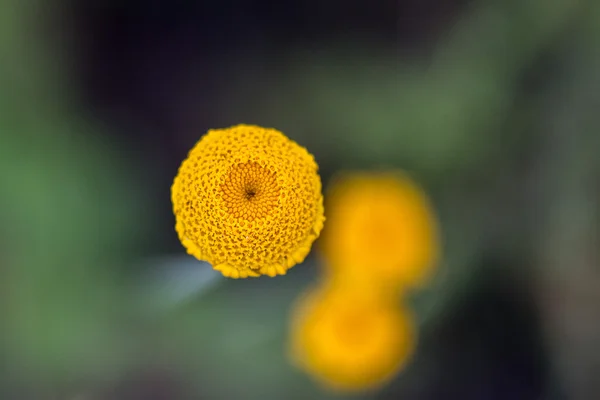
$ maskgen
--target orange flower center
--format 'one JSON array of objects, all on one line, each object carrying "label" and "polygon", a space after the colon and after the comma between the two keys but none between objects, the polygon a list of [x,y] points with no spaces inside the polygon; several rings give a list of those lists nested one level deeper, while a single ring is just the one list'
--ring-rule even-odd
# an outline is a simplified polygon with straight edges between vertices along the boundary
[{"label": "orange flower center", "polygon": [[370,321],[366,320],[365,316],[354,313],[352,313],[341,316],[339,320],[335,321],[334,327],[335,331],[335,335],[337,339],[344,342],[345,344],[354,346],[362,344],[369,337],[370,329]]},{"label": "orange flower center", "polygon": [[229,214],[236,218],[248,221],[266,217],[277,204],[279,196],[280,189],[277,183],[277,176],[275,172],[263,167],[255,162],[248,162],[235,165],[230,170],[224,182],[221,186],[222,197]]}]

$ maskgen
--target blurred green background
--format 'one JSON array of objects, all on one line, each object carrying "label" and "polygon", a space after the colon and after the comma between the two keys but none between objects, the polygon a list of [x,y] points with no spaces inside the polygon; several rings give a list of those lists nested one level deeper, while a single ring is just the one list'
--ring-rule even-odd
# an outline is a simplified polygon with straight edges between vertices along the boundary
[{"label": "blurred green background", "polygon": [[236,281],[223,279],[208,266],[187,256],[174,234],[169,187],[180,162],[206,129],[248,123],[276,127],[313,152],[319,164],[325,186],[336,170],[393,167],[408,170],[429,192],[441,222],[445,258],[433,285],[410,298],[420,321],[419,348],[409,367],[386,388],[354,397],[369,399],[597,399],[600,392],[600,70],[600,4],[594,0],[450,1],[303,1],[272,4],[266,1],[188,2],[2,0],[0,12],[0,400],[165,399],[318,399],[335,398],[287,363],[285,350],[290,304],[318,276],[319,260],[313,256],[283,277]]}]

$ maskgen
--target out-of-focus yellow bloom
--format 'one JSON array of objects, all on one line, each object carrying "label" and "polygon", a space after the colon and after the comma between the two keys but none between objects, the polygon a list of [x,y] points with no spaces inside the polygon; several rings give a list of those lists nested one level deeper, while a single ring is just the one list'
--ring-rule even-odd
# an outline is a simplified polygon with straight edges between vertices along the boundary
[{"label": "out-of-focus yellow bloom", "polygon": [[313,242],[319,235],[324,223],[323,199],[317,165],[312,155],[305,149],[276,130],[249,125],[239,125],[230,128],[210,130],[195,146],[180,167],[171,189],[173,208],[178,236],[188,253],[211,264],[224,275],[233,278],[257,277],[262,274],[273,276],[284,273],[297,263],[302,262],[309,252]]},{"label": "out-of-focus yellow bloom", "polygon": [[403,368],[414,350],[416,339],[414,323],[407,310],[390,301],[385,297],[373,296],[374,293],[343,286],[335,287],[326,286],[309,292],[301,298],[293,314],[291,330],[291,354],[293,362],[312,375],[326,387],[340,391],[358,391],[376,388],[384,384]]},{"label": "out-of-focus yellow bloom", "polygon": [[409,287],[418,286],[426,280],[438,260],[439,252],[439,242],[436,221],[426,195],[408,176],[399,172],[367,172],[342,175],[333,183],[327,195],[328,223],[322,237],[322,249],[330,272],[334,274],[346,274],[362,279],[372,278],[388,285]]}]

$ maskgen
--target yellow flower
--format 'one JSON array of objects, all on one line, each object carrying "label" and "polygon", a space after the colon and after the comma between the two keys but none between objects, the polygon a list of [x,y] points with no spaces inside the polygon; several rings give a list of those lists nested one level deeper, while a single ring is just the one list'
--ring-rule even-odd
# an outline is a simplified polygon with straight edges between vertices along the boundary
[{"label": "yellow flower", "polygon": [[293,313],[291,332],[291,358],[298,366],[312,375],[326,387],[339,391],[360,391],[380,387],[396,375],[406,364],[415,349],[416,335],[414,323],[407,310],[390,301],[349,287],[322,287],[311,291],[301,299]]},{"label": "yellow flower", "polygon": [[388,285],[409,287],[418,286],[426,280],[438,260],[439,254],[439,244],[436,221],[427,198],[423,191],[407,176],[398,172],[367,172],[343,175],[332,184],[327,196],[328,223],[322,237],[322,250],[331,274],[345,274],[364,279],[374,279]]},{"label": "yellow flower", "polygon": [[180,167],[171,189],[173,208],[178,236],[188,253],[201,260],[205,260],[227,277],[236,278],[256,277],[262,274],[273,276],[286,273],[289,268],[303,261],[324,225],[323,202],[318,167],[311,153],[276,130],[249,125],[240,125],[229,128],[210,130],[195,146]]}]

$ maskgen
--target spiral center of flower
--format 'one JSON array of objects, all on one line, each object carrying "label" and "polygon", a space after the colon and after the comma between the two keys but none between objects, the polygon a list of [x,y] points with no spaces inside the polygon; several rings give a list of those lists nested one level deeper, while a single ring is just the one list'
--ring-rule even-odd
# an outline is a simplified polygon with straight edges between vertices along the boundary
[{"label": "spiral center of flower", "polygon": [[223,200],[229,214],[233,217],[249,221],[266,217],[277,204],[280,192],[275,172],[263,167],[259,164],[255,162],[248,162],[234,165],[230,170],[221,186],[221,192]]},{"label": "spiral center of flower", "polygon": [[255,197],[256,193],[257,192],[253,189],[246,189],[246,193],[245,193],[247,201]]}]

